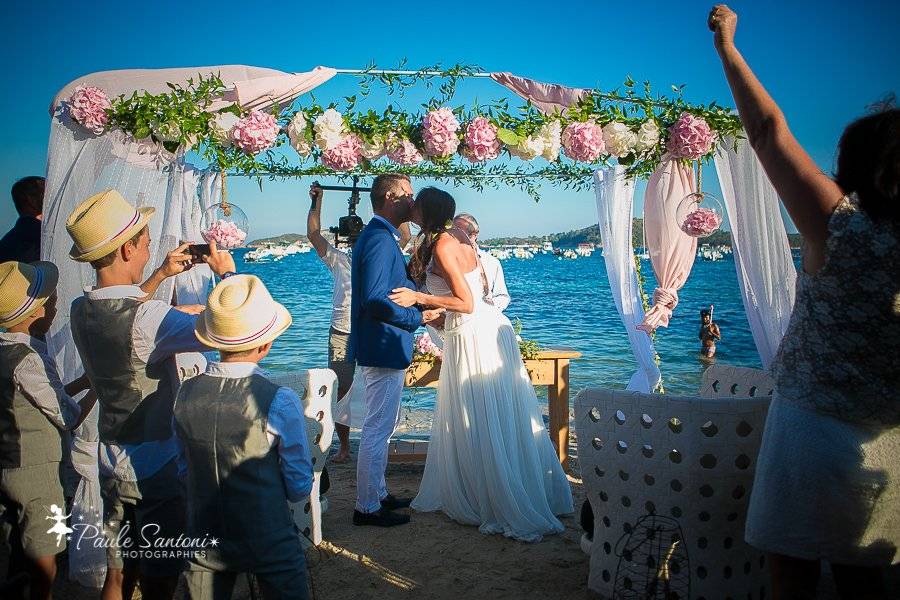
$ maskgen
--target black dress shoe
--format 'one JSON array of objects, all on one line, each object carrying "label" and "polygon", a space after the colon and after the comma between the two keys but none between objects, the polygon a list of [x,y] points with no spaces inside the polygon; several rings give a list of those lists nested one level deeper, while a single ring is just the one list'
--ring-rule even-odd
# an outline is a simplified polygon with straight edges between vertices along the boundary
[{"label": "black dress shoe", "polygon": [[411,498],[398,498],[389,493],[385,498],[381,500],[381,510],[395,510],[410,507],[412,500]]},{"label": "black dress shoe", "polygon": [[410,519],[409,515],[402,515],[393,513],[383,508],[374,513],[363,513],[354,509],[353,524],[357,526],[367,526],[390,527],[409,523]]}]

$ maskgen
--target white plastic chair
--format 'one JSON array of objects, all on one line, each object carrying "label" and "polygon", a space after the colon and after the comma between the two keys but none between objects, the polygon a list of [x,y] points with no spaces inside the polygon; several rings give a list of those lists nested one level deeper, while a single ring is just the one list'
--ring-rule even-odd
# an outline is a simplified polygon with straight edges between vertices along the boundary
[{"label": "white plastic chair", "polygon": [[306,419],[306,428],[314,474],[313,486],[307,501],[298,503],[292,505],[295,522],[303,536],[304,546],[319,545],[322,540],[322,513],[327,510],[327,499],[320,497],[321,475],[327,459],[334,432],[333,409],[337,392],[337,376],[331,369],[312,369],[272,375],[269,380],[278,385],[291,388],[301,397]]},{"label": "white plastic chair", "polygon": [[[709,387],[717,381],[717,390],[727,391],[729,397],[706,398],[697,396],[656,395],[594,388],[581,391],[574,402],[580,467],[595,521],[590,564],[589,587],[609,598],[665,597],[669,599],[718,600],[726,598],[759,599],[768,595],[768,566],[762,553],[744,543],[744,525],[754,470],[769,402],[768,394],[739,398],[730,395],[745,381],[726,377],[735,371],[710,372]],[[652,595],[663,589],[669,590],[667,595]]]}]

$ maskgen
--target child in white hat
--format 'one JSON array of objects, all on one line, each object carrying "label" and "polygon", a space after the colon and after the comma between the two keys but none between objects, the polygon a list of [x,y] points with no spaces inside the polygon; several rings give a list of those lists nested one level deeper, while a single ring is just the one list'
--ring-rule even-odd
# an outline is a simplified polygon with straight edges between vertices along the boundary
[{"label": "child in white hat", "polygon": [[[73,211],[65,225],[74,242],[70,255],[76,261],[90,263],[96,273],[97,285],[72,302],[71,327],[76,346],[99,401],[100,486],[104,501],[104,527],[108,542],[108,572],[103,594],[121,595],[126,556],[131,568],[138,567],[143,594],[157,598],[173,596],[184,561],[173,552],[126,552],[121,538],[130,538],[132,551],[141,543],[140,534],[149,524],[153,539],[176,538],[184,532],[184,494],[179,472],[180,448],[172,426],[173,406],[178,384],[175,353],[209,350],[192,334],[198,316],[177,310],[164,301],[146,299],[164,279],[190,269],[191,257],[185,243],[169,253],[163,265],[139,288],[149,257],[150,238],[147,225],[154,209],[134,207],[115,190],[106,190],[87,199]],[[219,252],[211,242],[209,256],[203,258],[215,274],[225,277],[234,272],[234,261],[228,252]]]},{"label": "child in white hat", "polygon": [[273,300],[263,283],[253,275],[239,275],[221,282],[211,293],[206,308],[196,323],[196,337],[205,345],[219,350],[221,362],[210,362],[205,373],[183,382],[175,407],[176,428],[187,458],[188,537],[216,537],[218,546],[204,549],[206,555],[190,558],[187,579],[190,598],[229,597],[238,573],[254,572],[266,598],[308,599],[304,552],[288,504],[308,497],[314,480],[301,400],[293,391],[270,382],[257,365],[268,353],[274,340],[292,323],[289,312]]},{"label": "child in white hat", "polygon": [[66,385],[62,384],[54,361],[48,353],[44,338],[56,314],[57,267],[50,262],[24,263],[11,261],[0,264],[0,330],[0,372],[0,499],[15,523],[29,574],[32,598],[49,597],[56,572],[56,555],[66,548],[65,538],[48,532],[50,526],[47,520],[51,506],[65,506],[60,476],[60,463],[64,453],[61,431],[77,428],[93,406],[97,396],[90,392],[79,404],[72,398],[90,386],[85,375]]}]

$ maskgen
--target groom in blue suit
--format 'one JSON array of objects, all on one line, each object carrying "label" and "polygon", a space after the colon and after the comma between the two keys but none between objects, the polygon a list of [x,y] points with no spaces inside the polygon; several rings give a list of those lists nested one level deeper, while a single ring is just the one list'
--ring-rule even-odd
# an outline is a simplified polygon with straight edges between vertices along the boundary
[{"label": "groom in blue suit", "polygon": [[410,499],[397,498],[387,492],[385,478],[389,440],[399,421],[400,402],[406,369],[412,361],[413,332],[427,320],[436,316],[433,311],[423,311],[416,307],[401,307],[387,298],[393,289],[400,287],[415,289],[415,284],[407,276],[405,261],[397,243],[400,238],[398,227],[409,219],[414,193],[408,176],[395,174],[377,176],[372,185],[371,198],[374,215],[357,240],[352,253],[351,284],[351,327],[348,360],[355,360],[360,367],[365,385],[367,413],[362,429],[357,464],[357,501],[353,518],[354,525],[394,526],[409,522],[409,516],[391,512],[409,506]]}]

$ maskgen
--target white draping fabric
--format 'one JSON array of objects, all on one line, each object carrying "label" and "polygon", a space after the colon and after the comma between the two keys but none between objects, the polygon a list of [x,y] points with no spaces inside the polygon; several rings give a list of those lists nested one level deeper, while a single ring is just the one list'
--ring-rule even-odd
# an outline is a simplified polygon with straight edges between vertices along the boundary
[{"label": "white draping fabric", "polygon": [[796,272],[776,192],[746,140],[740,140],[735,151],[733,137],[720,144],[715,156],[716,167],[731,229],[736,272],[744,306],[755,344],[764,367],[769,368],[788,325],[794,303]]},{"label": "white draping fabric", "polygon": [[169,91],[168,83],[185,86],[192,77],[195,81],[199,75],[217,74],[228,88],[221,100],[213,103],[208,109],[214,111],[237,101],[244,108],[264,108],[275,103],[284,104],[332,78],[336,72],[333,68],[319,66],[308,72],[288,73],[273,69],[239,65],[217,65],[211,66],[159,69],[134,69],[97,72],[80,77],[67,84],[56,95],[50,107],[50,114],[54,115],[60,103],[66,100],[78,85],[90,85],[100,88],[111,98],[136,91],[146,91],[154,95]]},{"label": "white draping fabric", "polygon": [[636,328],[642,322],[644,315],[634,262],[635,258],[632,245],[632,229],[634,181],[625,176],[625,167],[617,166],[594,172],[594,181],[601,239],[603,244],[603,254],[612,295],[628,336],[632,351],[639,367],[638,371],[631,377],[627,389],[642,392],[650,392],[656,388],[661,379],[660,371],[654,360],[655,352],[651,337]]},{"label": "white draping fabric", "polygon": [[677,222],[676,215],[679,204],[685,196],[695,191],[693,172],[690,165],[666,155],[648,181],[644,199],[644,227],[645,241],[658,284],[653,295],[653,304],[647,312],[639,328],[649,334],[659,327],[667,327],[673,311],[678,302],[678,292],[686,283],[696,257],[697,241],[683,232]]},{"label": "white draping fabric", "polygon": [[93,545],[94,539],[102,533],[103,507],[100,489],[97,457],[99,441],[98,422],[99,408],[96,404],[90,414],[74,432],[71,448],[72,465],[80,477],[74,496],[70,522],[75,530],[68,544],[69,570],[69,578],[87,587],[97,589],[101,588],[105,579],[107,563],[105,547]]}]

